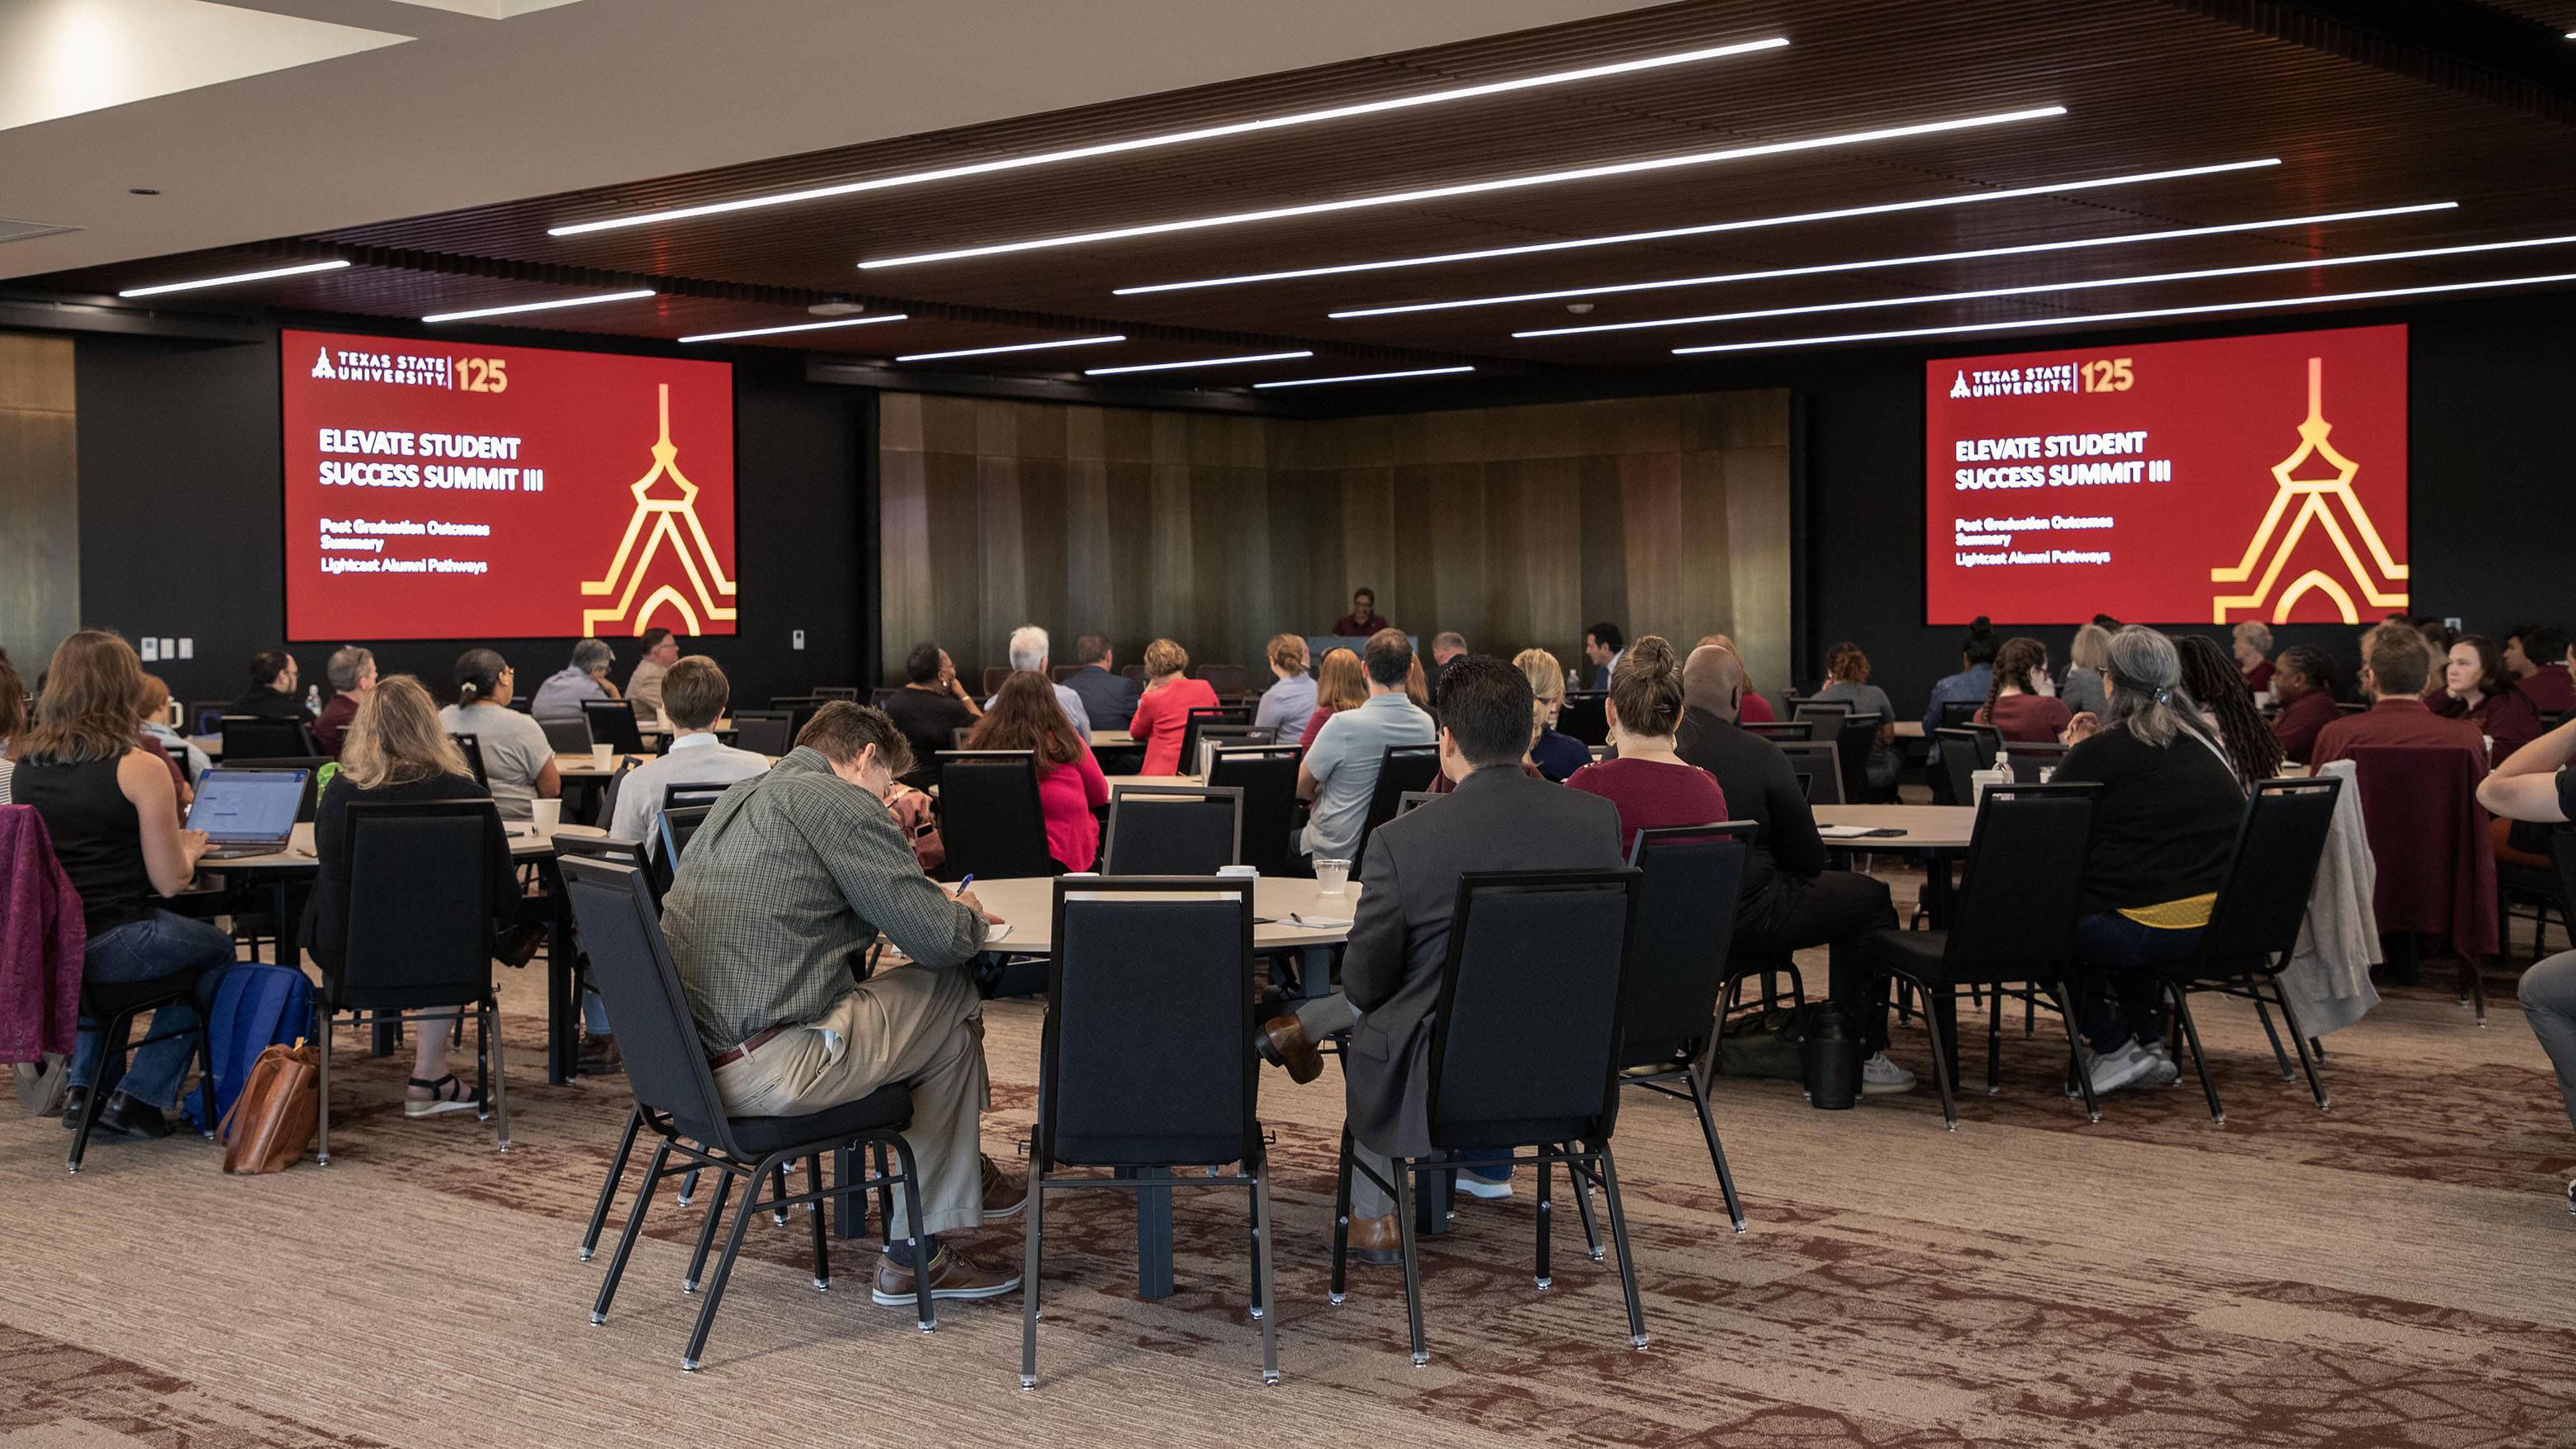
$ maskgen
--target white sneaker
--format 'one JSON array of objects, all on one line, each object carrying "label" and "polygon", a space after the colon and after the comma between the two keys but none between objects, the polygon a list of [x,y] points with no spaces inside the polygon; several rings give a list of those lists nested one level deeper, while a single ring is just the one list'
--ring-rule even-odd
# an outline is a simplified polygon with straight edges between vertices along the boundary
[{"label": "white sneaker", "polygon": [[1915,1087],[1917,1079],[1913,1073],[1891,1061],[1883,1051],[1864,1061],[1862,1071],[1862,1091],[1864,1095],[1894,1094],[1910,1091]]},{"label": "white sneaker", "polygon": [[1456,1192],[1483,1200],[1509,1200],[1514,1194],[1509,1177],[1498,1179],[1483,1177],[1473,1171],[1461,1169],[1456,1175],[1455,1182]]},{"label": "white sneaker", "polygon": [[2088,1064],[2091,1090],[2097,1098],[2138,1085],[2155,1070],[2155,1057],[2133,1040],[2125,1043],[2115,1052],[2094,1054]]},{"label": "white sneaker", "polygon": [[2151,1070],[2136,1084],[2143,1087],[2161,1087],[2170,1085],[2179,1080],[2181,1073],[2179,1065],[2161,1038],[2143,1047],[2152,1061]]}]

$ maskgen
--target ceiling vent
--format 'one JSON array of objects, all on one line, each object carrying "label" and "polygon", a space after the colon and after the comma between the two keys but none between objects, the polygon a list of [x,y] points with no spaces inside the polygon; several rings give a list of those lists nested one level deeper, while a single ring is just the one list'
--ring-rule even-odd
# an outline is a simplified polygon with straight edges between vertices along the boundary
[{"label": "ceiling vent", "polygon": [[0,244],[45,236],[72,232],[81,229],[76,227],[0,218]]}]

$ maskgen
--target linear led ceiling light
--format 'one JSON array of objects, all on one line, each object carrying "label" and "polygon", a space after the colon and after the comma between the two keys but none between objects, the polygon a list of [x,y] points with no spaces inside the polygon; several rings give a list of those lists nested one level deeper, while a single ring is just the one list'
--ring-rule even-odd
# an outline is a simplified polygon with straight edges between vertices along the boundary
[{"label": "linear led ceiling light", "polygon": [[1276,389],[1466,373],[1476,371],[1470,364],[1416,369],[1253,383],[1255,389]]},{"label": "linear led ceiling light", "polygon": [[1786,47],[1787,38],[1774,37],[1622,62],[1202,128],[734,200],[550,227],[547,234],[559,237],[673,221],[947,180],[1293,127],[1669,67]]},{"label": "linear led ceiling light", "polygon": [[650,288],[493,307],[424,316],[421,321],[425,323],[440,323],[648,298],[657,294]]},{"label": "linear led ceiling light", "polygon": [[243,273],[122,290],[117,295],[122,298],[134,298],[341,269],[352,265],[348,260],[330,260]]},{"label": "linear led ceiling light", "polygon": [[834,320],[683,336],[676,340],[682,343],[696,343],[898,322],[907,320],[908,314],[895,313]]},{"label": "linear led ceiling light", "polygon": [[862,260],[860,269],[879,269],[1105,242],[1131,238],[1521,189],[1612,176],[1699,166],[1722,162],[1993,126],[2064,115],[2067,108],[2053,105],[1969,117],[1523,175],[1490,180],[1056,236]]},{"label": "linear led ceiling light", "polygon": [[1745,230],[2064,193],[2262,168],[2282,164],[2277,157],[2112,176],[2000,190],[1948,195],[1793,214],[1520,245],[1115,288],[1115,295],[1137,295],[1415,267],[1656,241]]},{"label": "linear led ceiling light", "polygon": [[1085,370],[1084,375],[1090,376],[1194,368],[1267,361],[1311,358],[1314,354],[1310,349],[1179,361],[1126,365]]},{"label": "linear led ceiling light", "polygon": [[2046,327],[2065,327],[2122,321],[2379,300],[2510,287],[2576,282],[2576,272],[2490,280],[2176,307],[1846,334],[1686,346],[1672,349],[1676,355],[1772,349]]},{"label": "linear led ceiling light", "polygon": [[1945,252],[1648,281],[1343,310],[1327,314],[1335,320],[1568,299],[1889,268],[2144,243],[2454,209],[2457,202],[2443,201],[2208,226]]},{"label": "linear led ceiling light", "polygon": [[982,356],[1124,342],[1127,338],[1122,334],[1083,337],[1017,344],[938,351],[897,356],[898,363]]},{"label": "linear led ceiling light", "polygon": [[1751,320],[1784,316],[1985,299],[2346,266],[2576,243],[2576,235],[2349,255],[2315,257],[2280,262],[1924,294],[1604,324],[1526,330],[1511,334],[1518,339]]}]

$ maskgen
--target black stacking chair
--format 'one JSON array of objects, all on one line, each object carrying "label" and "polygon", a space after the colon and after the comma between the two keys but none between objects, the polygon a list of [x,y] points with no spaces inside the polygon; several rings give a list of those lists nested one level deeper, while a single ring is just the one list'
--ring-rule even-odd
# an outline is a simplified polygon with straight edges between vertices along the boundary
[{"label": "black stacking chair", "polygon": [[788,713],[790,725],[789,733],[791,741],[810,720],[822,702],[811,695],[771,697],[770,711]]},{"label": "black stacking chair", "polygon": [[792,712],[776,710],[736,710],[731,715],[735,730],[734,744],[740,749],[772,757],[781,756],[793,749]]},{"label": "black stacking chair", "polygon": [[189,702],[186,708],[187,735],[220,735],[223,718],[227,712],[226,702]]},{"label": "black stacking chair", "polygon": [[2167,980],[2179,1023],[2185,1030],[2213,1120],[2224,1123],[2224,1110],[2211,1079],[2188,1001],[2190,994],[2213,992],[2253,1000],[2285,1082],[2295,1078],[2265,1003],[2279,1005],[2319,1110],[2328,1107],[2328,1097],[2309,1055],[2308,1040],[2278,979],[2295,952],[2323,851],[2331,835],[2342,779],[2331,776],[2260,781],[2249,801],[2196,958]]},{"label": "black stacking chair", "polygon": [[857,702],[859,692],[857,686],[817,686],[811,692],[818,702],[842,701]]},{"label": "black stacking chair", "polygon": [[1777,745],[1789,758],[1804,782],[1809,805],[1843,805],[1847,800],[1844,785],[1845,777],[1839,741],[1831,739],[1820,739],[1812,742],[1782,742]]},{"label": "black stacking chair", "polygon": [[1255,706],[1247,704],[1191,707],[1186,717],[1178,768],[1183,773],[1194,773],[1198,752],[1198,744],[1204,726],[1219,725],[1251,727]]},{"label": "black stacking chair", "polygon": [[[211,1049],[203,1011],[195,997],[200,972],[188,971],[169,976],[131,983],[81,983],[78,1011],[79,1023],[98,1027],[102,1042],[99,1064],[74,1133],[66,1167],[70,1174],[79,1174],[96,1120],[122,1074],[126,1053],[157,1042],[183,1036],[193,1039],[201,1072],[198,1085],[203,1113],[209,1125],[216,1121]],[[193,1026],[165,1028],[157,1012],[180,1005],[195,1013]],[[128,1041],[134,1019],[147,1012],[155,1013],[153,1030],[139,1041]]]},{"label": "black stacking chair", "polygon": [[309,730],[300,720],[227,714],[221,717],[219,730],[225,762],[229,764],[253,758],[300,758],[317,756],[320,752]]},{"label": "black stacking chair", "polygon": [[1242,846],[1237,858],[1267,876],[1282,877],[1291,874],[1298,851],[1295,841],[1297,800],[1294,793],[1301,752],[1294,744],[1250,748],[1219,748],[1206,782],[1210,785],[1241,790]]},{"label": "black stacking chair", "polygon": [[1394,1198],[1414,1365],[1428,1364],[1416,1238],[1415,1177],[1455,1170],[1453,1153],[1503,1151],[1538,1168],[1536,1286],[1549,1288],[1553,1166],[1563,1163],[1579,1199],[1597,1182],[1605,1195],[1626,1303],[1632,1347],[1648,1343],[1610,1141],[1618,1104],[1629,961],[1640,896],[1640,871],[1622,869],[1471,873],[1462,874],[1431,1035],[1427,1068],[1429,1155],[1391,1160],[1391,1183],[1356,1161],[1347,1124],[1341,1141],[1330,1291],[1333,1302],[1344,1301],[1352,1171],[1365,1172]]},{"label": "black stacking chair", "polygon": [[582,701],[583,716],[595,744],[608,744],[619,754],[641,754],[644,750],[633,706],[623,699],[587,699]]},{"label": "black stacking chair", "polygon": [[1384,748],[1360,839],[1353,852],[1352,875],[1356,880],[1371,834],[1398,813],[1397,808],[1403,793],[1426,791],[1440,771],[1438,744],[1396,745]]},{"label": "black stacking chair", "polygon": [[1441,798],[1440,794],[1432,791],[1406,791],[1399,798],[1397,812],[1399,816]]},{"label": "black stacking chair", "polygon": [[898,685],[873,687],[870,691],[868,703],[873,707],[883,709],[889,701],[897,696],[905,686]]},{"label": "black stacking chair", "polygon": [[650,852],[650,872],[656,900],[667,894],[675,878],[677,866],[690,840],[711,811],[712,805],[699,804],[666,807],[661,813],[657,826],[658,848]]},{"label": "black stacking chair", "polygon": [[[696,1371],[750,1219],[757,1211],[812,1206],[813,1287],[827,1292],[831,1278],[822,1203],[837,1196],[849,1214],[864,1191],[877,1190],[886,1204],[894,1184],[907,1185],[908,1237],[917,1254],[923,1233],[917,1166],[902,1133],[912,1117],[909,1087],[895,1083],[853,1102],[798,1117],[727,1117],[644,881],[635,868],[576,856],[561,863],[568,893],[592,962],[593,975],[627,1047],[627,1079],[636,1101],[619,1155],[619,1168],[638,1133],[648,1129],[661,1139],[635,1200],[590,1317],[603,1325],[657,1187],[665,1178],[703,1170],[720,1172],[717,1195],[700,1233],[682,1291],[695,1292],[731,1190],[739,1183],[745,1192],[682,1359],[683,1369]],[[822,1163],[825,1152],[845,1153],[844,1164],[856,1164],[862,1146],[876,1149],[879,1169],[864,1181],[842,1180],[826,1191]],[[924,1332],[936,1327],[929,1273],[915,1273],[917,1317]],[[785,1168],[801,1158],[808,1168],[808,1191],[795,1196],[785,1192]],[[900,1171],[884,1171],[884,1153],[895,1153]],[[760,1201],[762,1185],[775,1183],[773,1199]],[[884,1214],[891,1238],[893,1213]]]},{"label": "black stacking chair", "polygon": [[1196,677],[1207,683],[1220,699],[1237,699],[1247,694],[1251,672],[1244,666],[1225,664],[1202,664],[1193,671]]},{"label": "black stacking chair", "polygon": [[1850,803],[1866,803],[1874,797],[1868,777],[1868,764],[1877,746],[1877,734],[1886,717],[1874,711],[1845,714],[1833,735],[1843,801]]},{"label": "black stacking chair", "polygon": [[[1276,744],[1276,728],[1243,724],[1200,722],[1195,727],[1194,750],[1213,744],[1218,750]],[[1194,754],[1184,753],[1181,762],[1183,770],[1194,773],[1197,762]]]},{"label": "black stacking chair", "polygon": [[2051,771],[2061,762],[2070,747],[2053,742],[2045,743],[2013,741],[2005,744],[2001,756],[2018,783],[2041,783],[2042,770]]},{"label": "black stacking chair", "polygon": [[[1956,1130],[1956,1032],[1954,987],[1983,986],[1994,1006],[1987,1044],[1989,1094],[1999,1090],[2000,1006],[2004,986],[2022,986],[2046,992],[2069,1034],[2070,1059],[2080,1061],[2070,985],[2076,978],[2074,936],[2091,823],[2092,785],[2014,785],[1990,787],[1978,809],[1965,869],[1947,928],[1915,931],[1880,929],[1867,938],[1875,996],[1890,979],[1910,984],[1926,1001],[1935,1074],[1947,1129]],[[2075,1070],[2089,1119],[2100,1120],[2087,1072]]]},{"label": "black stacking chair", "polygon": [[1815,738],[1822,740],[1834,739],[1843,723],[1852,711],[1850,703],[1841,700],[1827,701],[1800,699],[1792,702],[1791,719],[1814,722]]},{"label": "black stacking chair", "polygon": [[1112,786],[1100,873],[1115,876],[1212,876],[1222,867],[1240,863],[1242,834],[1242,793],[1239,787],[1199,786],[1152,786],[1120,784]]},{"label": "black stacking chair", "polygon": [[664,811],[676,808],[695,806],[713,806],[730,787],[730,783],[674,782],[664,784],[661,806]]},{"label": "black stacking chair", "polygon": [[999,879],[1053,876],[1064,868],[1050,856],[1032,751],[956,751],[939,752],[942,830],[949,873]]},{"label": "black stacking chair", "polygon": [[1251,1315],[1261,1323],[1264,1384],[1278,1383],[1271,1249],[1271,1217],[1264,1133],[1257,1116],[1258,1060],[1251,1045],[1253,882],[1239,878],[1139,878],[1117,880],[1114,893],[1100,892],[1100,882],[1057,881],[1052,906],[1054,952],[1049,963],[1025,1236],[1021,1388],[1035,1388],[1045,1194],[1072,1188],[1171,1189],[1167,1177],[1058,1176],[1060,1168],[1205,1170],[1180,1182],[1248,1189],[1251,1211]]},{"label": "black stacking chair", "polygon": [[1739,727],[1750,733],[1777,743],[1810,742],[1815,738],[1816,721],[1812,719],[1783,720],[1746,722],[1739,721]]},{"label": "black stacking chair", "polygon": [[1720,1143],[1700,1062],[1715,1027],[1720,989],[1726,978],[1744,863],[1756,826],[1748,820],[1641,830],[1631,848],[1630,864],[1641,872],[1640,899],[1629,961],[1621,1063],[1623,1084],[1691,1101],[1696,1110],[1731,1222],[1738,1234],[1746,1230],[1746,1217]]},{"label": "black stacking chair", "polygon": [[228,754],[223,766],[230,769],[273,770],[300,770],[305,772],[304,790],[298,802],[297,823],[309,823],[313,821],[318,796],[320,775],[323,768],[334,763],[329,757],[317,755],[296,757],[242,758],[236,760]]},{"label": "black stacking chair", "polygon": [[1607,693],[1598,691],[1567,691],[1561,699],[1557,728],[1588,746],[1599,747],[1608,743]]},{"label": "black stacking chair", "polygon": [[489,780],[485,761],[479,745],[479,736],[471,733],[451,733],[450,738],[463,756],[477,785],[489,793]]},{"label": "black stacking chair", "polygon": [[471,1007],[475,1017],[478,1118],[494,1121],[497,1150],[510,1150],[504,1054],[492,981],[495,918],[510,876],[508,847],[495,806],[486,800],[350,805],[346,855],[322,868],[343,872],[342,956],[336,972],[327,971],[314,1000],[318,1063],[317,1163],[328,1165],[334,1028],[345,1014],[353,1026],[377,1026],[435,1019],[442,1031],[456,1008]]},{"label": "black stacking chair", "polygon": [[1973,772],[1983,767],[1980,762],[1981,739],[1972,728],[1946,726],[1936,731],[1937,741],[1948,745],[1939,752],[1939,764],[1949,788],[1951,805],[1969,805],[1975,803]]}]

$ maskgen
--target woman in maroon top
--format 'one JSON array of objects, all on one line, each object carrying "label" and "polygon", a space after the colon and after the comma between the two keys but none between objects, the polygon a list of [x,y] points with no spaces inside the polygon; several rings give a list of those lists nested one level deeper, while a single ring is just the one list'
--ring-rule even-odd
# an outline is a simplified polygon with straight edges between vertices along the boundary
[{"label": "woman in maroon top", "polygon": [[2432,705],[2433,713],[2474,722],[2490,742],[2489,763],[2499,762],[2544,732],[2537,708],[2505,672],[2499,647],[2484,636],[2464,635],[2451,645],[2443,678],[2444,692]]},{"label": "woman in maroon top", "polygon": [[1683,708],[1682,664],[1667,640],[1648,634],[1628,644],[1613,675],[1607,710],[1616,758],[1599,761],[1575,772],[1566,784],[1613,801],[1620,813],[1623,849],[1632,850],[1638,833],[1643,829],[1711,824],[1729,818],[1725,797],[1713,775],[1678,758],[1675,737]]},{"label": "woman in maroon top", "polygon": [[2237,623],[2233,630],[2233,654],[2236,665],[2249,691],[2258,694],[2271,686],[2277,674],[2276,666],[2268,660],[2273,641],[2268,625],[2252,620]]},{"label": "woman in maroon top", "polygon": [[2335,675],[2333,661],[2321,650],[2307,646],[2295,646],[2281,652],[2272,684],[2280,709],[2270,724],[2289,762],[2308,764],[2320,730],[2342,716],[2334,696]]},{"label": "woman in maroon top", "polygon": [[2007,742],[2058,743],[2071,720],[2071,713],[2063,702],[2040,690],[2048,675],[2046,646],[2034,638],[2018,637],[2006,642],[1996,656],[1987,704],[1977,715],[1975,723],[1996,725]]}]

